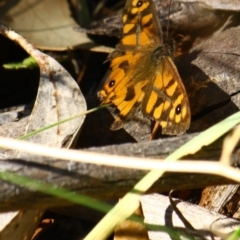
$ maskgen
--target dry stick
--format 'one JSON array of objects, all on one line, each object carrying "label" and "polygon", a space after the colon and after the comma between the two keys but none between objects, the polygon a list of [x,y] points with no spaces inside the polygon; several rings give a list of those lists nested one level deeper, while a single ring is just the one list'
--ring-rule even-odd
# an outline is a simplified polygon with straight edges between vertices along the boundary
[{"label": "dry stick", "polygon": [[197,161],[188,161],[174,162],[156,161],[156,159],[145,159],[134,157],[128,157],[112,155],[76,150],[69,150],[49,147],[38,144],[31,143],[24,141],[17,140],[9,138],[0,137],[0,146],[5,148],[10,149],[27,152],[36,155],[56,158],[69,161],[89,163],[94,164],[98,164],[117,167],[139,169],[147,170],[152,169],[160,169],[164,171],[175,172],[181,172],[200,173],[217,175],[225,177],[231,179],[235,181],[240,182],[240,171],[232,167],[217,162]]}]

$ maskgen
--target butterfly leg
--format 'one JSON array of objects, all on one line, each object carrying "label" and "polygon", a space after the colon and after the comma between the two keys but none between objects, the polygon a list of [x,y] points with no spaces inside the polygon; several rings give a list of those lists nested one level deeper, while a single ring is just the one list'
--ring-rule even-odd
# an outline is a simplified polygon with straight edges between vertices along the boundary
[{"label": "butterfly leg", "polygon": [[150,140],[149,138],[150,141],[153,140],[156,135],[158,130],[160,126],[159,122],[157,120],[154,125],[153,129],[150,136]]}]

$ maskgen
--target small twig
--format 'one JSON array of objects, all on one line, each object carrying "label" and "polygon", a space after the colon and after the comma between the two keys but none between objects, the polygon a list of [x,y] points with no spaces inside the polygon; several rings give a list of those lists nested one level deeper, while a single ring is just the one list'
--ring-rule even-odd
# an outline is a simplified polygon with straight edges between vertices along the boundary
[{"label": "small twig", "polygon": [[172,208],[175,212],[177,215],[188,229],[193,231],[197,231],[196,230],[190,223],[183,215],[181,212],[177,207],[173,199],[172,198],[172,194],[174,190],[171,190],[169,193],[168,198],[169,196],[169,200],[171,204]]}]

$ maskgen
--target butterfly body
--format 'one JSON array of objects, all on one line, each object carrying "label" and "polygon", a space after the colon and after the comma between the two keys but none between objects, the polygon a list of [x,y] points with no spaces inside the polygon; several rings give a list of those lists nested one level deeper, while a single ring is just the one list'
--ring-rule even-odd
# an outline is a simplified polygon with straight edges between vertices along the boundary
[{"label": "butterfly body", "polygon": [[186,131],[190,124],[190,109],[187,95],[183,84],[172,59],[172,55],[173,49],[168,45],[163,43],[161,27],[156,14],[152,0],[127,0],[123,16],[123,35],[120,44],[117,45],[115,50],[109,57],[111,61],[111,72],[108,80],[98,95],[103,104],[112,104],[119,110],[119,116],[110,128],[116,130],[122,127],[125,123],[133,118],[137,111],[141,111],[143,115],[159,123],[161,126],[163,134],[176,135],[180,134]]}]

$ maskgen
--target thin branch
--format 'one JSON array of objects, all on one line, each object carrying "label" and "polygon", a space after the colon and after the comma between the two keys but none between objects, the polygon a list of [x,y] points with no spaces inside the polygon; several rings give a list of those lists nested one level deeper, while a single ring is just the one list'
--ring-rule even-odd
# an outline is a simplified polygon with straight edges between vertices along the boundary
[{"label": "thin branch", "polygon": [[76,150],[70,150],[55,148],[48,147],[41,145],[13,139],[0,137],[0,146],[9,149],[27,152],[36,155],[56,158],[69,161],[88,163],[102,165],[118,167],[148,170],[155,169],[160,169],[164,171],[173,172],[184,172],[212,174],[222,176],[235,181],[240,182],[240,171],[234,168],[218,162],[198,161],[190,161],[171,162],[159,161],[155,159],[146,159],[134,157],[128,157],[98,153]]}]

